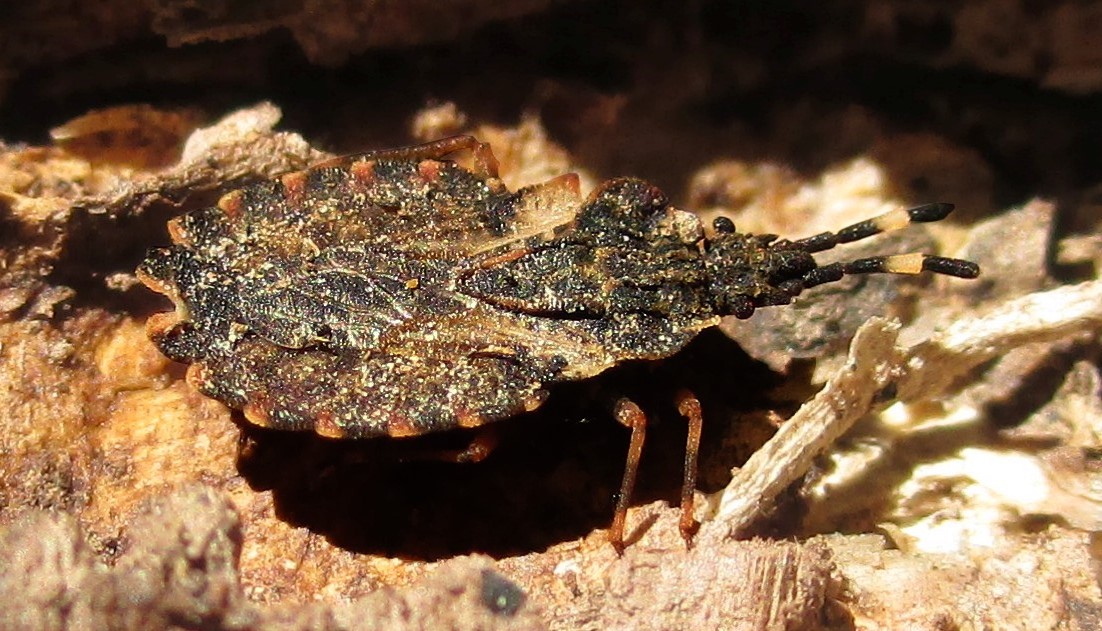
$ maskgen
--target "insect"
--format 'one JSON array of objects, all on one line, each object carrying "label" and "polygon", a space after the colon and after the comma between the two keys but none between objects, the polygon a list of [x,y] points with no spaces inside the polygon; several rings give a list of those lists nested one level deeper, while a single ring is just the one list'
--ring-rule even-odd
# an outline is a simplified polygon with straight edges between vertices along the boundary
[{"label": "insect", "polygon": [[[657,360],[674,354],[698,333],[730,315],[748,319],[757,308],[789,304],[802,290],[853,274],[929,272],[963,278],[976,278],[980,269],[970,261],[913,253],[818,265],[811,254],[917,222],[939,221],[953,209],[950,204],[933,204],[888,213],[837,231],[796,240],[739,233],[728,218],[716,219],[709,237],[695,214],[675,208],[661,191],[640,179],[608,180],[583,200],[574,173],[512,192],[501,182],[490,146],[466,136],[340,159],[223,195],[216,205],[183,215],[167,224],[173,246],[151,251],[136,272],[144,284],[171,299],[176,310],[151,316],[146,326],[153,341],[169,358],[190,364],[186,380],[205,394],[238,409],[255,425],[286,430],[309,430],[333,438],[402,437],[483,425],[538,408],[553,383],[586,379],[627,360]],[[621,399],[614,414],[633,434],[609,540],[622,551],[624,519],[644,438],[647,418],[635,403]],[[701,421],[700,403],[686,391],[677,402],[690,427],[682,494],[682,532],[688,542],[693,530],[692,498]]]}]

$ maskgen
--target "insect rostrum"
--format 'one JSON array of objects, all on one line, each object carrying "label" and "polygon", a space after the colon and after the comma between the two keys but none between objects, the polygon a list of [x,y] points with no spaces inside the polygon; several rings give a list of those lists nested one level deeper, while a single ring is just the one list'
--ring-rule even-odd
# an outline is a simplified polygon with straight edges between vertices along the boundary
[{"label": "insect rostrum", "polygon": [[[737,232],[727,219],[716,220],[714,235],[707,238],[697,215],[673,207],[662,191],[636,178],[612,179],[581,200],[576,176],[569,175],[513,192],[501,184],[490,148],[466,136],[416,147],[378,152],[296,173],[226,194],[217,205],[181,216],[169,224],[173,246],[152,251],[137,271],[144,284],[172,299],[177,309],[149,319],[149,334],[167,357],[191,364],[187,380],[208,395],[240,409],[251,422],[272,428],[313,431],[331,437],[407,436],[484,424],[539,407],[548,384],[591,377],[624,360],[666,358],[725,315],[748,317],[759,307],[787,304],[805,288],[855,273],[928,271],[967,278],[979,274],[973,262],[915,254],[873,258],[819,267],[811,253],[918,221],[938,221],[952,209],[947,203],[894,212],[843,230],[794,241]],[[460,149],[475,157],[470,168],[443,158]]]}]

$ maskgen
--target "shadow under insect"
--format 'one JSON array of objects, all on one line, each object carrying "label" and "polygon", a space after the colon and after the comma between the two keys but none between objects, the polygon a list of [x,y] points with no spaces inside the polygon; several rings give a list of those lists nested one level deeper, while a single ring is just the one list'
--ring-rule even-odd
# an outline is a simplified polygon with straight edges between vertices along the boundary
[{"label": "shadow under insect", "polygon": [[[559,384],[541,409],[481,428],[432,434],[408,439],[330,440],[309,433],[268,431],[243,422],[239,469],[253,488],[272,490],[278,517],[322,535],[341,549],[428,560],[476,551],[500,558],[535,551],[608,527],[621,479],[630,432],[612,419],[613,401],[629,396],[647,412],[649,425],[633,506],[659,500],[677,503],[687,429],[673,402],[677,391],[690,387],[703,403],[705,419],[701,451],[701,490],[720,489],[732,467],[741,464],[772,428],[739,424],[741,412],[777,405],[768,401],[768,394],[780,377],[746,356],[737,344],[716,330],[703,333],[679,354],[662,362],[631,362],[588,381]],[[466,448],[479,432],[495,432],[497,445],[485,459],[476,463],[441,461]],[[628,534],[645,525],[631,523]]]}]

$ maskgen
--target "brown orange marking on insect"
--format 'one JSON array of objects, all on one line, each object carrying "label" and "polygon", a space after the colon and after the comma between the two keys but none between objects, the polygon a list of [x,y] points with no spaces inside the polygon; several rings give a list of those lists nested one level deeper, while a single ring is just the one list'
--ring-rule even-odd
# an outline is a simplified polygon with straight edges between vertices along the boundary
[{"label": "brown orange marking on insect", "polygon": [[517,350],[507,346],[488,344],[471,351],[468,356],[471,358],[491,358],[495,359],[504,358],[512,358],[517,356]]},{"label": "brown orange marking on insect", "polygon": [[243,193],[239,190],[234,190],[224,195],[218,200],[217,205],[225,214],[229,218],[235,220],[241,218],[243,207]]},{"label": "brown orange marking on insect", "polygon": [[200,363],[194,363],[189,366],[185,374],[185,382],[192,387],[196,389],[201,389],[207,382],[207,371],[205,366]]},{"label": "brown orange marking on insect", "polygon": [[340,426],[336,422],[333,413],[326,411],[317,415],[315,419],[314,431],[321,436],[331,438],[344,438],[348,433]]},{"label": "brown orange marking on insect", "polygon": [[581,194],[580,183],[580,176],[576,173],[567,173],[553,178],[545,182],[540,186],[550,190],[555,190],[564,191],[575,198],[580,198]]},{"label": "brown orange marking on insect", "polygon": [[151,315],[147,320],[145,326],[147,335],[153,339],[161,338],[169,333],[181,320],[180,316],[175,312],[165,312]]},{"label": "brown orange marking on insect", "polygon": [[438,181],[440,177],[442,163],[434,160],[423,160],[418,165],[418,172],[422,179],[429,183],[434,183]]},{"label": "brown orange marking on insect", "polygon": [[522,248],[497,255],[484,259],[478,262],[478,267],[482,269],[488,269],[500,264],[516,260],[530,253],[532,249]]},{"label": "brown orange marking on insect", "polygon": [[394,437],[407,437],[419,435],[424,432],[419,430],[413,421],[407,416],[399,414],[391,414],[386,424],[386,431],[389,436]]},{"label": "brown orange marking on insect", "polygon": [[455,413],[458,426],[464,428],[471,428],[480,426],[486,423],[485,417],[466,409],[458,409]]},{"label": "brown orange marking on insect", "polygon": [[366,186],[373,184],[376,180],[375,168],[376,162],[372,160],[355,162],[351,165],[350,170],[354,180],[360,184]]},{"label": "brown orange marking on insect", "polygon": [[572,192],[575,196],[580,198],[581,194],[580,181],[580,176],[576,173],[568,173],[551,180],[553,181],[558,180],[562,180],[564,187]]},{"label": "brown orange marking on insect", "polygon": [[135,274],[140,282],[150,289],[158,293],[171,297],[175,292],[173,286],[168,282],[149,275],[138,268]]},{"label": "brown orange marking on insect", "polygon": [[478,142],[476,139],[472,138],[473,143],[467,143],[467,147],[471,149],[474,160],[474,171],[487,179],[491,186],[495,183],[503,188],[504,184],[499,177],[500,164],[489,144]]},{"label": "brown orange marking on insect", "polygon": [[285,174],[279,177],[284,189],[285,199],[289,202],[297,204],[302,200],[306,189],[307,177],[306,173],[300,171]]},{"label": "brown orange marking on insect", "polygon": [[549,393],[545,390],[537,390],[537,391],[523,398],[521,404],[525,412],[531,412],[539,408],[547,400]]},{"label": "brown orange marking on insect", "polygon": [[192,245],[187,233],[182,224],[180,216],[167,221],[167,229],[171,240],[174,244],[186,246]]},{"label": "brown orange marking on insect", "polygon": [[270,415],[261,402],[251,400],[243,406],[242,411],[246,419],[251,423],[260,427],[271,427],[271,422]]}]

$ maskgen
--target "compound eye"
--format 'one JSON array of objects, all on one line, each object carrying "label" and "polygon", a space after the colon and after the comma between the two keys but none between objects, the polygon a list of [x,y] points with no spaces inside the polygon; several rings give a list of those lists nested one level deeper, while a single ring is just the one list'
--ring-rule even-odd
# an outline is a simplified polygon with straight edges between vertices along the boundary
[{"label": "compound eye", "polygon": [[717,216],[713,221],[713,228],[717,233],[728,234],[733,234],[737,231],[734,223],[730,218],[723,216]]}]

